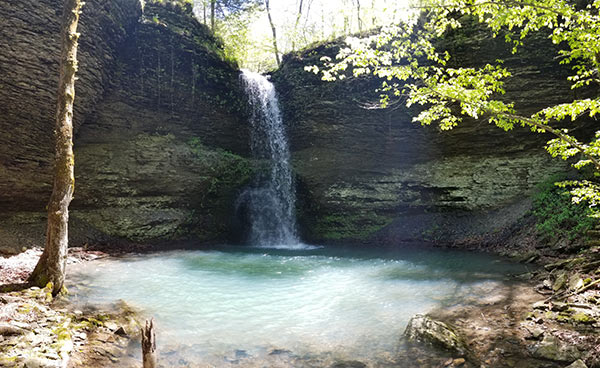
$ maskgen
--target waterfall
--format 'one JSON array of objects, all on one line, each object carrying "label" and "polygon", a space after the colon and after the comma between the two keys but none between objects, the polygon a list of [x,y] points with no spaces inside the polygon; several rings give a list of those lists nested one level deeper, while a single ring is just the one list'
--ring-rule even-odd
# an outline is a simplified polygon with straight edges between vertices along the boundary
[{"label": "waterfall", "polygon": [[255,246],[281,248],[304,248],[297,237],[295,209],[295,192],[294,181],[290,165],[290,152],[274,86],[267,78],[258,73],[243,71],[241,78],[250,103],[251,146],[252,154],[259,164],[259,169],[252,185],[243,192],[238,200],[238,205],[242,204],[245,206],[250,224],[249,243]]}]

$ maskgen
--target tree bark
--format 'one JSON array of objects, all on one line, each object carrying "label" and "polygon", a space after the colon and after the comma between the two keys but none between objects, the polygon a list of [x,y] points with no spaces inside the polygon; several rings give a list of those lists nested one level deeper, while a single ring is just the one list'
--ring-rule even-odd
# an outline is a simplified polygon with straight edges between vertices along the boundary
[{"label": "tree bark", "polygon": [[361,9],[360,0],[356,0],[357,12],[357,20],[359,32],[362,32],[362,23],[361,14],[360,16]]},{"label": "tree bark", "polygon": [[77,28],[82,4],[80,0],[64,0],[61,33],[61,51],[55,134],[56,141],[54,181],[53,189],[48,206],[48,219],[45,249],[29,279],[31,284],[44,288],[48,283],[52,283],[52,295],[58,294],[62,288],[64,283],[68,246],[68,207],[71,201],[74,189],[74,158],[72,146],[73,130],[73,105],[75,97],[75,76],[77,69],[77,59],[78,37]]},{"label": "tree bark", "polygon": [[150,321],[146,320],[145,327],[141,329],[142,337],[142,344],[143,364],[143,368],[156,368],[157,364],[156,353],[156,347],[154,327],[152,318]]},{"label": "tree bark", "polygon": [[272,18],[269,5],[269,0],[264,0],[268,17],[269,22],[271,27],[273,37],[273,41],[274,51],[276,60],[278,67],[281,63],[281,62],[278,49],[277,42],[276,28],[275,27]]},{"label": "tree bark", "polygon": [[299,5],[298,12],[297,14],[293,32],[292,41],[292,51],[295,51],[296,43],[296,39],[298,31],[298,26],[301,19],[302,13],[303,4],[303,0],[300,0]]},{"label": "tree bark", "polygon": [[215,18],[216,4],[216,0],[211,0],[210,5],[211,6],[210,13],[211,29],[213,32],[213,33],[215,32],[216,22]]}]

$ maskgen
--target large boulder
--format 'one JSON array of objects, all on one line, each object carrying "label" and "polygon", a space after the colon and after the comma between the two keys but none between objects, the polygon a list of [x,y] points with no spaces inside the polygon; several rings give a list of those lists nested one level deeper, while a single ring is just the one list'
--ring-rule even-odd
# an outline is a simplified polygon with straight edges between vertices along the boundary
[{"label": "large boulder", "polygon": [[428,315],[417,314],[410,319],[406,328],[404,335],[407,341],[425,344],[436,348],[440,348],[461,356],[467,356],[469,353],[467,346],[461,337],[450,326],[443,322],[433,319]]},{"label": "large boulder", "polygon": [[550,360],[564,362],[572,362],[582,358],[583,354],[577,347],[567,342],[562,341],[561,339],[553,335],[544,335],[543,340],[531,347],[531,354],[535,357]]}]

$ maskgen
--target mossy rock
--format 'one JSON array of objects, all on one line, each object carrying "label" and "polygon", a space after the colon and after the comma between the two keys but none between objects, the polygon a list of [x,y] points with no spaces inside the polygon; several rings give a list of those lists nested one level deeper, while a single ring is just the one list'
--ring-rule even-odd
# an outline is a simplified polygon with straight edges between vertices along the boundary
[{"label": "mossy rock", "polygon": [[572,362],[582,357],[582,354],[577,347],[563,341],[552,335],[545,335],[542,341],[532,348],[532,355],[535,357],[550,360],[564,362]]},{"label": "mossy rock", "polygon": [[572,321],[579,324],[592,324],[596,322],[594,318],[587,314],[583,312],[577,312],[571,316]]},{"label": "mossy rock", "polygon": [[410,342],[416,342],[447,350],[453,353],[462,356],[467,356],[469,351],[463,339],[455,331],[452,327],[443,322],[435,320],[430,317],[425,315],[417,314],[411,318],[404,333],[404,337]]}]

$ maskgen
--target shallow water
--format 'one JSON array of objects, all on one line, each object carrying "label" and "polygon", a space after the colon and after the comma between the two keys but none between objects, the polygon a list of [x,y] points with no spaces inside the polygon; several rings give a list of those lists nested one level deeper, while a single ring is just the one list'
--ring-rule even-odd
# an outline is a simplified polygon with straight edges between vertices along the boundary
[{"label": "shallow water", "polygon": [[273,349],[286,349],[298,354],[314,354],[329,353],[353,359],[368,359],[384,352],[394,352],[408,319],[416,313],[424,313],[436,307],[448,307],[489,296],[499,285],[507,283],[506,274],[524,272],[523,266],[480,254],[445,251],[327,248],[289,251],[226,246],[204,251],[178,251],[95,261],[72,269],[70,277],[75,301],[85,303],[108,303],[123,299],[156,319],[158,345],[162,350],[194,355],[193,360],[201,359],[213,363],[230,356],[267,354]]}]

